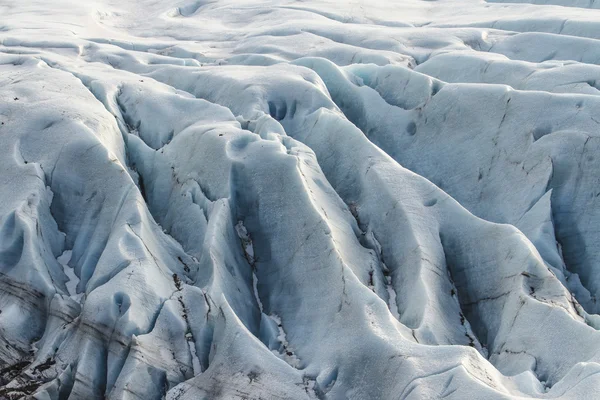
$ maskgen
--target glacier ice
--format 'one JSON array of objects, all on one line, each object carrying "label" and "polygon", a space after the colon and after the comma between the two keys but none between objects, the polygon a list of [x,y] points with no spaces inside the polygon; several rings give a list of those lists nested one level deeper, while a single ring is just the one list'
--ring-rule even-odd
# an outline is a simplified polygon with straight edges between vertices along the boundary
[{"label": "glacier ice", "polygon": [[0,240],[0,398],[71,399],[514,399],[589,399],[600,393],[600,206],[600,135],[600,15],[593,1],[561,0],[351,1],[163,0],[77,2],[72,0],[0,2]]}]

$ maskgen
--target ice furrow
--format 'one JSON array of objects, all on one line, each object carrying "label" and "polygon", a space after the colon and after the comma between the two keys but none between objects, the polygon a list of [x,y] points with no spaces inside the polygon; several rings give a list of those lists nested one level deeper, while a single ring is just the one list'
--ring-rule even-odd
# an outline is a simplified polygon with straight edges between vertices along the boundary
[{"label": "ice furrow", "polygon": [[[396,289],[394,287],[392,273],[385,263],[383,257],[381,244],[379,242],[372,231],[365,232],[364,230],[361,230],[361,243],[375,252],[378,258],[385,286],[385,291],[387,294],[387,298],[382,298],[387,302],[389,310],[396,319],[400,320],[401,317],[399,312]],[[357,207],[352,204],[348,207],[358,225],[361,229],[365,228],[361,225]],[[373,275],[374,271],[369,272],[371,282],[373,281]],[[372,283],[370,283],[370,287],[375,293],[375,289]]]}]

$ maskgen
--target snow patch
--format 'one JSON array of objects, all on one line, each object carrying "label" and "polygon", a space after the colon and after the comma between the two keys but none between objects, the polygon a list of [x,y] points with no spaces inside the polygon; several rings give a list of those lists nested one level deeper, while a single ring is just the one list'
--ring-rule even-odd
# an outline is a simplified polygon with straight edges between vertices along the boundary
[{"label": "snow patch", "polygon": [[74,269],[67,264],[70,262],[72,254],[72,250],[66,250],[56,259],[63,268],[63,273],[67,276],[68,280],[65,284],[67,288],[69,296],[76,301],[80,303],[84,293],[77,293],[77,287],[80,281],[80,280],[75,273]]}]

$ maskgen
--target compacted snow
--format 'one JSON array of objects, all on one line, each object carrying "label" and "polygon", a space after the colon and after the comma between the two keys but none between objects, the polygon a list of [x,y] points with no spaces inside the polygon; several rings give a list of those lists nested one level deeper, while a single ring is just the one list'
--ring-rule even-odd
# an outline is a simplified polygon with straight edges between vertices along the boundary
[{"label": "compacted snow", "polygon": [[600,4],[579,0],[471,0],[405,1],[111,0],[0,1],[0,398],[76,399],[587,399],[600,398],[600,135]]}]

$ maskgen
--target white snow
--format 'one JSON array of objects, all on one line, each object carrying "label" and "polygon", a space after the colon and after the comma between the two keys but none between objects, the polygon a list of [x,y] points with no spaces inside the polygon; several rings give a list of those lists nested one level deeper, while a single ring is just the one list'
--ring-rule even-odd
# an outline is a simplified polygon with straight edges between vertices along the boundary
[{"label": "white snow", "polygon": [[258,279],[255,272],[253,270],[252,277],[252,284],[254,296],[261,312],[262,313],[264,309],[262,302],[260,299],[258,291]]},{"label": "white snow", "polygon": [[244,253],[249,263],[253,265],[255,261],[254,256],[254,251],[251,238],[250,237],[245,226],[242,221],[238,221],[235,227],[238,236],[242,242]]},{"label": "white snow", "polygon": [[301,363],[298,357],[294,353],[293,348],[291,348],[289,343],[287,340],[286,334],[283,328],[281,318],[275,314],[270,314],[268,317],[274,321],[278,328],[279,333],[277,338],[281,344],[281,350],[276,353],[290,365],[295,368],[301,368]]},{"label": "white snow", "polygon": [[189,349],[192,359],[192,363],[194,374],[194,375],[198,375],[202,372],[201,365],[197,354],[196,347],[193,337],[190,332],[186,336],[187,344],[188,342]]},{"label": "white snow", "polygon": [[238,222],[235,226],[236,232],[241,241],[245,257],[252,269],[252,286],[254,297],[258,305],[260,312],[263,313],[264,308],[258,292],[258,279],[256,274],[255,265],[254,251],[251,238],[247,230],[242,221],[238,221]]},{"label": "white snow", "polygon": [[388,293],[389,297],[389,302],[388,300],[390,311],[395,318],[399,320],[400,316],[398,308],[396,301],[396,293],[392,285],[391,275],[390,277],[389,274],[386,278],[386,289]]},{"label": "white snow", "polygon": [[56,260],[62,265],[64,273],[68,279],[65,285],[66,285],[68,292],[69,296],[76,301],[80,302],[83,296],[83,293],[77,293],[77,286],[79,283],[79,279],[75,273],[74,268],[69,266],[72,254],[72,250],[65,250]]}]

